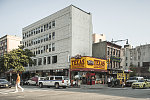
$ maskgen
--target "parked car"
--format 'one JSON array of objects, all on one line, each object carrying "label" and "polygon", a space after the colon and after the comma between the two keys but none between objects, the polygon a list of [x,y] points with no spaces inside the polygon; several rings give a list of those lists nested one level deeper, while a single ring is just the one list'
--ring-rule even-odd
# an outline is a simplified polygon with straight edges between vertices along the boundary
[{"label": "parked car", "polygon": [[65,88],[69,86],[70,86],[70,82],[69,78],[68,78],[65,76],[49,76],[44,80],[40,80],[39,83],[39,87],[42,88],[43,86],[52,87],[58,88],[61,87]]},{"label": "parked car", "polygon": [[133,82],[137,82],[139,80],[143,80],[145,78],[141,77],[130,77],[126,82],[126,86],[132,87],[131,86]]},{"label": "parked car", "polygon": [[7,87],[11,88],[12,87],[10,82],[9,82],[5,79],[0,79],[0,87]]},{"label": "parked car", "polygon": [[150,88],[150,82],[149,82],[142,80],[138,80],[138,82],[136,82],[132,83],[132,87],[133,89],[138,88]]},{"label": "parked car", "polygon": [[43,80],[47,77],[33,77],[31,78],[25,82],[25,84],[30,85],[39,85],[39,80]]}]

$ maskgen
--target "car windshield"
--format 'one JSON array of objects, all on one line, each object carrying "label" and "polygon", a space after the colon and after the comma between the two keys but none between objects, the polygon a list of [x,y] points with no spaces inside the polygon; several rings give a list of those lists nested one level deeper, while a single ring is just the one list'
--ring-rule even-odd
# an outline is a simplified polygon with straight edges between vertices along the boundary
[{"label": "car windshield", "polygon": [[144,80],[140,80],[137,82],[144,82]]},{"label": "car windshield", "polygon": [[0,81],[1,82],[8,82],[8,81],[3,79],[1,80]]},{"label": "car windshield", "polygon": [[69,80],[69,78],[68,77],[64,77],[64,80]]},{"label": "car windshield", "polygon": [[129,80],[136,80],[136,78],[134,77],[130,77]]}]

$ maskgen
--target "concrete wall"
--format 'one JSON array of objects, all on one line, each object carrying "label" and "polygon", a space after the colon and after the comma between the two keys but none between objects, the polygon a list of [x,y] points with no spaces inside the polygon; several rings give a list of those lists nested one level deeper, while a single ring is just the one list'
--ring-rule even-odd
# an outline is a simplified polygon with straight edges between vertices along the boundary
[{"label": "concrete wall", "polygon": [[92,33],[93,43],[97,43],[102,41],[106,41],[106,38],[104,34],[98,34],[94,33],[93,35]]},{"label": "concrete wall", "polygon": [[74,55],[81,54],[83,56],[92,56],[92,32],[93,34],[92,27],[92,15],[83,11],[78,9],[79,8],[73,7],[72,8],[72,52],[71,56],[76,56]]},{"label": "concrete wall", "polygon": [[107,43],[105,42],[100,42],[98,43],[94,43],[92,49],[92,53],[93,57],[106,57],[107,45]]},{"label": "concrete wall", "polygon": [[17,49],[20,44],[20,42],[23,40],[19,37],[13,36],[8,35],[7,38],[7,52],[9,52],[14,49]]},{"label": "concrete wall", "polygon": [[25,39],[23,39],[23,42],[29,41],[33,39],[37,38],[50,33],[51,32],[55,31],[55,39],[49,40],[49,41],[27,47],[25,47],[33,51],[34,51],[34,48],[37,48],[42,46],[47,45],[51,43],[55,43],[55,51],[43,53],[44,54],[38,54],[32,59],[36,59],[50,56],[57,55],[57,63],[55,64],[49,64],[37,66],[28,67],[25,69],[30,70],[40,70],[59,69],[68,69],[70,64],[69,59],[72,56],[79,54],[87,56],[92,56],[92,24],[91,15],[88,14],[80,9],[76,7],[71,5],[53,14],[34,23],[24,28],[22,32],[23,34],[31,30],[43,25],[51,21],[55,20],[55,28],[50,29],[41,33],[37,34],[34,35]]}]

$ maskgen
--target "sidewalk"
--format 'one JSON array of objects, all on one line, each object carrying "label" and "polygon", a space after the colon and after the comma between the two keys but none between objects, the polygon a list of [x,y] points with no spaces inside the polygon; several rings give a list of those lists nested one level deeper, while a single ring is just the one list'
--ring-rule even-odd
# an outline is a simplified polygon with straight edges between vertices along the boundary
[{"label": "sidewalk", "polygon": [[105,88],[109,88],[107,84],[97,84],[93,85],[81,85],[80,88],[87,89],[98,89]]}]

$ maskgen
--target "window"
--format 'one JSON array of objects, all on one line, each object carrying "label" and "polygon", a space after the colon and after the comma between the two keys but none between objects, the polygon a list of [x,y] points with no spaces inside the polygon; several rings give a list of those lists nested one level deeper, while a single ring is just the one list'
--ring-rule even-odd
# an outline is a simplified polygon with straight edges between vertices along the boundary
[{"label": "window", "polygon": [[36,28],[36,35],[38,32],[38,28]]},{"label": "window", "polygon": [[44,38],[43,36],[44,39],[44,43],[46,40],[46,35],[44,35]]},{"label": "window", "polygon": [[57,56],[52,56],[52,61],[53,65],[55,63],[57,63]]},{"label": "window", "polygon": [[109,57],[109,46],[107,49],[107,54]]},{"label": "window", "polygon": [[38,33],[40,33],[40,27],[38,27]]},{"label": "window", "polygon": [[126,65],[127,66],[128,66],[127,62]]},{"label": "window", "polygon": [[48,45],[46,45],[46,52],[48,52]]},{"label": "window", "polygon": [[37,59],[34,59],[34,66],[38,65],[37,64]]},{"label": "window", "polygon": [[33,31],[33,32],[35,36],[36,31],[35,33],[35,28]]},{"label": "window", "polygon": [[48,34],[46,34],[46,41],[48,41]]},{"label": "window", "polygon": [[49,52],[51,52],[51,44],[49,44]]},{"label": "window", "polygon": [[55,21],[52,21],[52,27],[55,27]]},{"label": "window", "polygon": [[113,55],[115,55],[115,48],[113,51]]},{"label": "window", "polygon": [[50,80],[53,80],[54,78],[55,77],[50,77]]},{"label": "window", "polygon": [[43,32],[43,26],[41,26],[41,32]]},{"label": "window", "polygon": [[62,80],[62,77],[55,77],[55,80]]},{"label": "window", "polygon": [[40,47],[38,47],[38,54],[40,54]]},{"label": "window", "polygon": [[49,40],[51,40],[51,33],[49,33]]},{"label": "window", "polygon": [[41,55],[43,52],[43,46],[41,46]]},{"label": "window", "polygon": [[52,33],[52,38],[55,39],[55,32]]},{"label": "window", "polygon": [[51,64],[51,57],[47,57],[47,64]]},{"label": "window", "polygon": [[48,30],[48,26],[49,26],[47,22],[46,26],[46,30]]},{"label": "window", "polygon": [[38,58],[38,65],[42,65],[42,58]]},{"label": "window", "polygon": [[49,29],[51,29],[51,21],[49,24]]},{"label": "window", "polygon": [[44,53],[46,48],[44,45]]},{"label": "window", "polygon": [[55,43],[52,43],[52,51],[55,51]]},{"label": "window", "polygon": [[43,64],[46,65],[46,57],[44,57],[44,61]]}]

